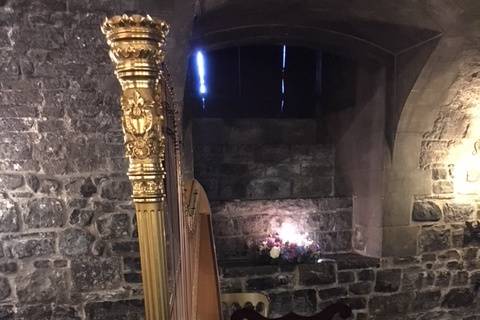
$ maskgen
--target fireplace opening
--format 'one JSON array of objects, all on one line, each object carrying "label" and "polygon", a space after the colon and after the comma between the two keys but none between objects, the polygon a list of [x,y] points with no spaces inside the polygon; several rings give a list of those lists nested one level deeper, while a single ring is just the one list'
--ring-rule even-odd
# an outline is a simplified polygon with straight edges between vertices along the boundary
[{"label": "fireplace opening", "polygon": [[194,175],[205,188],[211,203],[218,260],[220,264],[243,261],[260,261],[258,248],[269,235],[283,234],[283,240],[300,239],[315,244],[322,255],[353,252],[360,245],[355,242],[355,224],[351,183],[347,182],[351,172],[350,162],[345,155],[344,140],[352,135],[350,122],[356,112],[360,112],[359,96],[371,96],[357,84],[361,75],[367,73],[358,61],[312,48],[275,44],[232,47],[209,51],[199,49],[192,53],[185,92],[185,101],[193,116]]}]

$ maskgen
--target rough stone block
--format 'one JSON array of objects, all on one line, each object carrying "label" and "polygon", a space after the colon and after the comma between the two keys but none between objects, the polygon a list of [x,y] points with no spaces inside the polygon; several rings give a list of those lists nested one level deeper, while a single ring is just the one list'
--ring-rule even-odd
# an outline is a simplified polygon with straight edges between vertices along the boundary
[{"label": "rough stone block", "polygon": [[265,177],[279,177],[287,179],[296,176],[300,174],[300,164],[295,162],[290,164],[280,163],[273,163],[264,165],[255,163],[249,165],[249,173],[255,176],[261,176],[265,175]]},{"label": "rough stone block", "polygon": [[433,168],[432,171],[432,179],[435,180],[444,180],[448,178],[448,170],[444,168]]},{"label": "rough stone block", "polygon": [[353,205],[352,198],[350,197],[340,197],[342,198],[336,197],[338,198],[322,198],[317,200],[317,204],[319,212],[320,211],[331,211],[343,209],[351,209]]},{"label": "rough stone block", "polygon": [[112,250],[114,253],[121,254],[135,254],[139,253],[139,245],[137,241],[120,241],[112,243]]},{"label": "rough stone block", "polygon": [[446,294],[442,302],[442,307],[450,308],[450,309],[454,308],[458,308],[471,306],[475,298],[474,292],[469,288],[453,288]]},{"label": "rough stone block", "polygon": [[88,178],[84,180],[80,186],[80,194],[85,198],[89,198],[96,193],[97,193],[97,188],[92,181],[91,178]]},{"label": "rough stone block", "polygon": [[380,266],[380,259],[376,258],[364,256],[358,254],[344,253],[339,254],[334,254],[326,256],[332,259],[337,263],[337,269],[340,270],[356,269],[377,268]]},{"label": "rough stone block", "polygon": [[291,185],[290,181],[284,179],[278,178],[263,178],[261,179],[255,179],[249,182],[246,188],[246,194],[247,198],[252,199],[279,199],[286,198],[290,197],[291,193]]},{"label": "rough stone block", "polygon": [[47,304],[42,304],[44,305],[24,305],[19,308],[17,308],[16,313],[16,319],[28,319],[37,320],[50,319],[52,316],[52,306]]},{"label": "rough stone block", "polygon": [[435,273],[432,271],[426,271],[419,267],[414,266],[403,270],[402,290],[407,292],[412,291],[416,289],[420,289],[429,287],[433,286],[435,278]]},{"label": "rough stone block", "polygon": [[23,186],[24,182],[23,176],[19,175],[9,174],[0,174],[0,190],[14,190],[19,188]]},{"label": "rough stone block", "polygon": [[12,305],[0,305],[0,318],[7,320],[14,320],[15,314],[14,306]]},{"label": "rough stone block", "polygon": [[375,286],[375,292],[395,292],[399,290],[401,281],[401,269],[389,269],[385,270],[381,270],[377,271]]},{"label": "rough stone block", "polygon": [[338,278],[338,282],[341,283],[350,283],[354,281],[355,279],[355,275],[353,272],[349,271],[340,271],[342,272],[338,272],[337,276]]},{"label": "rough stone block", "polygon": [[349,292],[354,295],[364,295],[369,294],[372,290],[373,285],[369,282],[359,282],[349,285]]},{"label": "rough stone block", "polygon": [[142,278],[141,273],[125,273],[124,276],[125,281],[128,283],[142,283]]},{"label": "rough stone block", "polygon": [[27,175],[26,180],[28,186],[33,192],[37,192],[39,190],[41,183],[40,184],[40,179],[35,175]]},{"label": "rough stone block", "polygon": [[293,296],[291,292],[278,292],[280,293],[275,293],[269,294],[270,301],[271,315],[272,316],[277,316],[284,315],[292,311],[293,309]]},{"label": "rough stone block", "polygon": [[106,258],[91,257],[87,258],[83,258],[72,260],[71,264],[73,288],[77,291],[84,292],[100,290],[106,290],[118,288],[121,282],[122,277],[121,270],[121,260],[116,257]]},{"label": "rough stone block", "polygon": [[12,200],[0,197],[0,232],[13,232],[18,231],[19,227],[18,216],[18,209],[16,204]]},{"label": "rough stone block", "polygon": [[109,180],[102,183],[101,188],[101,197],[110,200],[130,200],[132,192],[131,185],[128,180],[123,181],[113,180]]},{"label": "rough stone block", "polygon": [[26,132],[31,131],[33,127],[35,122],[31,119],[13,118],[0,118],[0,127],[4,128],[3,132]]},{"label": "rough stone block", "polygon": [[317,300],[316,291],[312,289],[307,290],[298,290],[293,293],[293,303],[294,309],[292,310],[298,314],[311,314],[316,312],[317,304]]},{"label": "rough stone block", "polygon": [[12,250],[15,256],[20,259],[24,258],[45,256],[55,253],[55,241],[52,239],[30,239],[26,240],[17,241],[14,245]]},{"label": "rough stone block", "polygon": [[470,284],[473,286],[480,286],[480,271],[474,271],[476,272],[472,272],[470,276]]},{"label": "rough stone block", "polygon": [[366,298],[362,297],[345,297],[347,298],[342,298],[338,300],[338,302],[343,303],[349,306],[352,310],[365,309],[367,306],[367,302]]},{"label": "rough stone block", "polygon": [[265,145],[258,149],[254,156],[255,162],[268,164],[271,163],[277,163],[290,160],[292,155],[288,146],[286,145]]},{"label": "rough stone block", "polygon": [[221,289],[220,289],[222,293],[237,293],[242,291],[242,283],[240,280],[236,279],[232,280],[228,279],[221,279],[220,285]]},{"label": "rough stone block", "polygon": [[419,311],[424,311],[436,308],[440,305],[441,291],[439,290],[433,290],[429,291],[416,292],[415,298],[412,305],[413,310],[418,312]]},{"label": "rough stone block", "polygon": [[454,192],[454,187],[452,182],[450,181],[435,181],[432,186],[434,195],[435,194],[450,194]]},{"label": "rough stone block", "polygon": [[52,264],[49,260],[35,260],[33,264],[35,268],[40,269],[51,268]]},{"label": "rough stone block", "polygon": [[86,255],[91,252],[91,247],[93,243],[95,238],[87,231],[83,229],[73,228],[69,228],[64,230],[60,233],[59,240],[59,248],[61,253],[67,256],[77,256]]},{"label": "rough stone block", "polygon": [[375,274],[374,270],[370,269],[365,269],[367,270],[362,270],[357,272],[357,274],[358,280],[363,281],[373,281],[375,278]]},{"label": "rough stone block", "polygon": [[32,229],[37,228],[42,228],[59,227],[63,226],[65,221],[64,212],[65,211],[63,202],[61,200],[53,198],[41,198],[32,200],[29,204],[29,211],[24,217],[24,221],[27,227]]},{"label": "rough stone block", "polygon": [[61,182],[55,179],[42,179],[41,182],[41,184],[39,192],[45,194],[58,194],[58,193],[61,189]]},{"label": "rough stone block", "polygon": [[127,214],[117,214],[106,217],[99,218],[96,222],[96,226],[98,231],[100,235],[103,239],[118,239],[127,237],[130,235],[131,225],[131,217]]},{"label": "rough stone block", "polygon": [[333,179],[330,177],[323,178],[321,177],[308,177],[304,177],[293,180],[293,184],[292,195],[295,197],[329,197],[333,196]]},{"label": "rough stone block", "polygon": [[336,276],[335,263],[332,261],[325,261],[315,264],[303,264],[298,266],[299,274],[299,284],[304,285],[310,286],[315,285],[330,284],[336,282]]},{"label": "rough stone block", "polygon": [[243,237],[234,237],[228,238],[219,237],[215,238],[215,242],[217,250],[217,258],[220,260],[228,260],[234,258],[241,259],[247,257],[248,253],[248,248]]},{"label": "rough stone block", "polygon": [[444,271],[438,271],[436,275],[435,286],[440,287],[448,287],[450,284],[451,276],[451,272],[443,270]]},{"label": "rough stone block", "polygon": [[70,215],[69,223],[72,225],[85,226],[91,225],[90,224],[95,213],[95,211],[86,209],[74,209]]},{"label": "rough stone block", "polygon": [[358,320],[367,320],[368,318],[368,314],[364,313],[356,313],[355,315],[355,319]]},{"label": "rough stone block", "polygon": [[443,250],[449,248],[450,244],[451,236],[450,229],[442,227],[429,227],[427,228],[423,228],[420,233],[419,238],[419,247],[422,252],[430,252]]},{"label": "rough stone block", "polygon": [[139,257],[125,257],[123,260],[124,270],[132,272],[133,271],[141,271],[141,262]]},{"label": "rough stone block", "polygon": [[466,271],[459,271],[455,273],[452,280],[452,285],[455,286],[464,286],[468,284],[469,276],[468,272]]},{"label": "rough stone block", "polygon": [[246,235],[260,233],[264,234],[268,232],[268,230],[265,230],[265,226],[262,222],[261,216],[256,215],[248,218],[238,218],[229,217],[215,216],[213,220],[213,229],[216,236],[240,236],[244,231]]},{"label": "rough stone block", "polygon": [[258,278],[248,279],[246,283],[247,290],[254,291],[262,291],[272,289],[277,287],[277,281],[272,277],[264,277],[262,278]]},{"label": "rough stone block", "polygon": [[335,287],[337,288],[333,288],[318,290],[318,295],[321,300],[328,300],[340,297],[345,296],[347,295],[347,291],[345,288],[341,287]]},{"label": "rough stone block", "polygon": [[120,301],[105,301],[91,302],[87,303],[85,307],[85,311],[86,315],[89,320],[110,320],[123,319],[127,320],[144,319],[144,305],[142,300],[122,300]]},{"label": "rough stone block", "polygon": [[469,221],[474,219],[474,215],[476,210],[472,204],[445,203],[443,211],[444,211],[444,216],[445,222],[449,223],[456,222],[462,222]]},{"label": "rough stone block", "polygon": [[392,295],[386,295],[374,296],[370,298],[368,307],[371,316],[375,316],[377,317],[384,316],[405,315],[408,311],[414,298],[413,293],[399,293]]},{"label": "rough stone block", "polygon": [[68,262],[70,261],[66,260],[61,259],[57,260],[54,260],[53,262],[53,266],[56,268],[64,268],[68,267]]},{"label": "rough stone block", "polygon": [[479,244],[480,244],[480,223],[470,222],[466,221],[468,222],[465,222],[465,227],[463,231],[463,245],[466,246],[473,246]]},{"label": "rough stone block", "polygon": [[448,250],[437,255],[438,260],[443,261],[456,260],[460,260],[461,258],[460,253],[456,250]]},{"label": "rough stone block", "polygon": [[81,320],[81,318],[78,311],[73,307],[66,305],[68,306],[55,306],[53,310],[52,316],[52,320],[61,320],[59,319],[66,320]]},{"label": "rough stone block", "polygon": [[436,261],[436,255],[434,254],[423,254],[422,257],[422,262],[432,262]]},{"label": "rough stone block", "polygon": [[306,177],[332,177],[334,174],[334,168],[332,164],[328,163],[324,164],[322,163],[318,164],[306,163],[301,166],[301,174]]},{"label": "rough stone block", "polygon": [[10,295],[11,293],[11,289],[10,284],[7,278],[3,277],[0,277],[0,301],[7,299]]},{"label": "rough stone block", "polygon": [[[214,184],[212,180],[213,192],[217,192],[218,196],[217,199],[261,199],[260,192],[257,194],[255,190],[251,190],[251,194],[247,194],[248,184],[252,182],[249,178],[243,177],[222,177],[218,183]],[[215,190],[216,187],[219,190]]]},{"label": "rough stone block", "polygon": [[0,263],[0,273],[9,274],[13,274],[17,272],[18,268],[18,266],[16,262],[6,262],[4,263]]},{"label": "rough stone block", "polygon": [[21,303],[27,304],[61,302],[69,298],[66,294],[68,286],[64,272],[50,269],[38,269],[32,272],[24,273],[19,274],[16,278],[16,291],[18,299]]},{"label": "rough stone block", "polygon": [[442,213],[441,209],[435,202],[431,201],[416,201],[413,206],[412,217],[413,220],[419,222],[432,222],[439,221],[442,217]]}]

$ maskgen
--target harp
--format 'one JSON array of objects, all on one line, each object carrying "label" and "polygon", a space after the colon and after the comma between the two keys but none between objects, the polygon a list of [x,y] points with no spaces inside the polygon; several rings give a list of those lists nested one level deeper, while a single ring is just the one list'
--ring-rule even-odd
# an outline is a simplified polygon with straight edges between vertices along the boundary
[{"label": "harp", "polygon": [[182,175],[180,128],[180,113],[175,110],[164,59],[164,48],[168,27],[166,23],[148,16],[124,15],[107,19],[101,27],[110,48],[110,57],[115,66],[115,72],[122,89],[121,101],[122,121],[126,154],[129,161],[128,175],[132,185],[132,196],[135,206],[139,239],[145,307],[145,319],[152,320],[220,320],[218,279],[211,227],[209,203],[204,190],[196,180],[185,181]]}]

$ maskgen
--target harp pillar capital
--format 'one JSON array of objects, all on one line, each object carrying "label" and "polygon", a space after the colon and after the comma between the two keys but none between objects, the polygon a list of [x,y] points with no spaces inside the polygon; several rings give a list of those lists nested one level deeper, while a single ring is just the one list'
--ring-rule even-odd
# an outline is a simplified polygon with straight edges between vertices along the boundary
[{"label": "harp pillar capital", "polygon": [[106,19],[102,26],[102,31],[105,35],[110,48],[109,55],[115,67],[115,73],[122,88],[121,104],[123,129],[126,155],[129,161],[128,175],[132,184],[137,220],[142,270],[146,317],[147,320],[169,320],[166,243],[165,208],[166,197],[165,188],[165,140],[167,88],[164,73],[165,39],[168,32],[168,26],[164,21],[138,15],[122,15]]}]

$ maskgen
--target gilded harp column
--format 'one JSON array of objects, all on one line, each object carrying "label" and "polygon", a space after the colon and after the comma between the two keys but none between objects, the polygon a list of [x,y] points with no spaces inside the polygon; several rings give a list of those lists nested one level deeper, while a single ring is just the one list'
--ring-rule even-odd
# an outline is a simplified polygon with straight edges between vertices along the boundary
[{"label": "gilded harp column", "polygon": [[166,87],[162,72],[165,38],[168,32],[168,25],[163,21],[136,15],[130,16],[124,15],[105,20],[102,29],[110,47],[110,56],[115,66],[115,73],[122,87],[121,107],[122,111],[122,122],[126,152],[129,162],[128,174],[132,184],[139,236],[146,315],[146,320],[169,320],[166,251],[165,220],[165,170],[164,166],[165,152],[165,115]]}]

